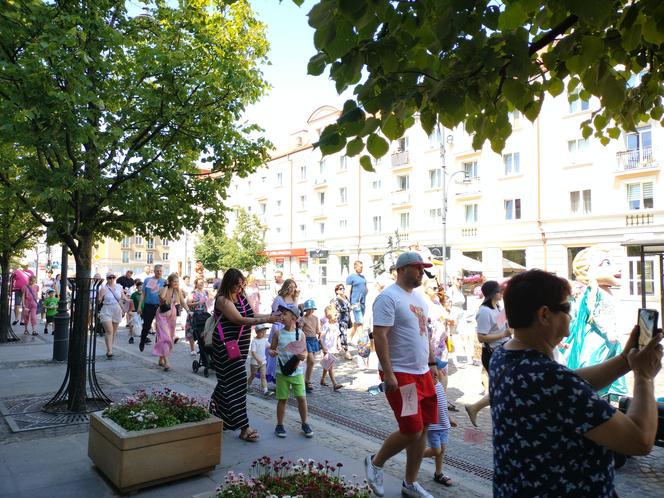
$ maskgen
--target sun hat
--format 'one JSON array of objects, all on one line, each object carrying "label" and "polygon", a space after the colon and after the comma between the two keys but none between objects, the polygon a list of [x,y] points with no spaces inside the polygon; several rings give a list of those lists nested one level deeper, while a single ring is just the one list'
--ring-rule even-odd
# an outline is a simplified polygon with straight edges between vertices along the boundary
[{"label": "sun hat", "polygon": [[296,318],[299,318],[300,316],[299,308],[295,305],[286,303],[287,304],[279,305],[278,307],[279,311],[288,311],[292,313]]},{"label": "sun hat", "polygon": [[315,310],[317,309],[315,303],[313,299],[309,299],[305,301],[303,305],[303,309],[304,311],[311,310]]},{"label": "sun hat", "polygon": [[403,267],[413,265],[421,266],[427,268],[434,266],[429,262],[425,262],[420,254],[416,251],[402,253],[398,258],[395,267],[397,270]]},{"label": "sun hat", "polygon": [[107,271],[106,277],[107,279],[112,277],[116,277],[116,276],[115,272],[111,271],[109,271],[108,273]]}]

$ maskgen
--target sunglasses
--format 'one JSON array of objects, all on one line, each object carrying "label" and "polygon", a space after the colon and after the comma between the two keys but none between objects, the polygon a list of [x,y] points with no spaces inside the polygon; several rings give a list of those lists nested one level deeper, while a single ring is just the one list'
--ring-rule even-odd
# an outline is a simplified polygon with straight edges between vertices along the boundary
[{"label": "sunglasses", "polygon": [[568,302],[564,303],[561,303],[547,306],[551,311],[556,312],[562,312],[568,315],[570,315],[571,309],[571,304]]}]

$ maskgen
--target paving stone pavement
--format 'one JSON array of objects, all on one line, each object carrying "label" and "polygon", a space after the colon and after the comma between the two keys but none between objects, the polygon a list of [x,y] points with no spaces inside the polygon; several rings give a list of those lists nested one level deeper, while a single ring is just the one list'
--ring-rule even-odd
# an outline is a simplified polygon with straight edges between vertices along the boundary
[{"label": "paving stone pavement", "polygon": [[[276,456],[282,451],[291,456],[338,457],[356,474],[362,475],[361,463],[365,455],[377,449],[382,441],[377,435],[388,433],[396,427],[391,411],[383,395],[370,396],[366,388],[379,382],[373,357],[369,368],[359,367],[356,361],[339,360],[336,379],[346,386],[337,392],[319,385],[320,369],[317,364],[313,376],[315,390],[308,398],[312,413],[311,422],[316,434],[313,443],[304,447],[303,438],[297,438],[297,415],[293,407],[288,408],[287,427],[290,433],[286,443],[273,437],[276,401],[264,398],[255,390],[248,399],[250,419],[263,435],[260,445],[241,444],[232,433],[225,433],[223,463],[208,477],[142,491],[139,495],[186,496],[214,488],[214,483],[222,481],[225,470],[240,469],[253,459],[264,454]],[[421,481],[437,496],[479,497],[491,495],[490,473],[492,468],[491,425],[489,409],[485,410],[478,416],[479,429],[484,433],[484,441],[478,445],[464,442],[464,432],[471,427],[462,405],[480,398],[482,389],[479,368],[469,366],[451,370],[448,390],[450,399],[461,411],[451,414],[460,426],[452,431],[447,453],[450,463],[445,469],[455,481],[455,488],[443,490],[428,479],[434,470],[432,461],[423,462]],[[192,372],[188,345],[184,340],[177,343],[172,358],[173,370],[166,372],[159,368],[149,348],[140,354],[137,344],[127,344],[126,330],[122,328],[117,339],[114,358],[108,361],[103,355],[103,341],[98,340],[97,376],[104,391],[117,398],[141,388],[150,389],[168,387],[208,399],[216,382],[213,371],[209,378]],[[64,375],[65,365],[49,361],[52,350],[52,336],[39,336],[24,343],[0,345],[0,367],[4,381],[0,386],[0,403],[23,397],[47,397],[58,389]],[[629,459],[624,467],[616,473],[619,496],[660,497],[664,488],[664,449],[656,448],[649,456]],[[11,462],[13,454],[25,451],[28,446],[36,448],[46,439],[68,442],[74,437],[75,447],[84,446],[87,441],[87,423],[23,432],[12,432],[5,418],[0,418],[0,463]],[[397,488],[405,460],[403,453],[387,463],[386,471]],[[64,483],[61,488],[45,486],[45,496],[74,496]],[[102,487],[97,481],[90,489],[105,489],[101,494],[96,491],[88,496],[114,496],[107,483]],[[0,464],[0,498],[24,495],[3,489],[2,468]],[[85,455],[77,464],[84,468],[90,465]],[[26,496],[41,496],[33,488]],[[664,395],[658,384],[658,395]]]}]

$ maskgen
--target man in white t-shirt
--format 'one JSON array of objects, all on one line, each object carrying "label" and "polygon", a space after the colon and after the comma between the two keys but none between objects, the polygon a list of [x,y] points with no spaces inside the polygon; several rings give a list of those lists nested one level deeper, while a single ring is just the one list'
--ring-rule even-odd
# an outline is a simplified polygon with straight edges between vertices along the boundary
[{"label": "man in white t-shirt", "polygon": [[405,476],[401,491],[403,496],[433,498],[416,480],[426,444],[427,425],[438,422],[437,401],[433,379],[436,374],[436,365],[433,351],[430,347],[427,328],[428,306],[422,294],[413,290],[421,285],[425,268],[433,266],[417,252],[407,252],[400,255],[396,264],[397,277],[395,283],[389,286],[377,297],[373,306],[373,332],[376,351],[380,364],[379,369],[386,397],[395,415],[399,429],[388,437],[375,455],[368,455],[364,461],[368,484],[377,496],[384,496],[382,467],[388,459],[405,449],[407,455]]}]

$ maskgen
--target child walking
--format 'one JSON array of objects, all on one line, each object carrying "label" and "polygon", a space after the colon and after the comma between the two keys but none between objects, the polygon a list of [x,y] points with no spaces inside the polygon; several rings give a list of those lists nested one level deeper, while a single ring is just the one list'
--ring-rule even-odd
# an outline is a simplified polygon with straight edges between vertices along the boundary
[{"label": "child walking", "polygon": [[39,286],[36,283],[36,277],[30,276],[27,284],[22,288],[23,298],[23,308],[21,320],[25,327],[24,334],[29,336],[28,325],[32,324],[32,335],[34,336],[38,335],[36,330],[37,324],[37,318]]},{"label": "child walking", "polygon": [[277,424],[275,428],[275,435],[282,438],[286,437],[287,433],[283,425],[287,401],[289,397],[291,388],[297,400],[301,423],[302,434],[308,438],[313,437],[313,432],[307,421],[307,406],[302,361],[306,360],[306,342],[303,335],[296,326],[299,315],[299,309],[293,304],[279,305],[278,310],[282,312],[282,317],[283,328],[278,331],[272,330],[273,335],[269,353],[271,357],[277,357],[276,396],[278,401],[277,408]]},{"label": "child walking", "polygon": [[316,354],[321,351],[320,344],[320,320],[314,313],[316,306],[314,300],[308,299],[303,306],[304,315],[302,319],[302,329],[306,337],[306,346],[307,352],[305,376],[305,391],[310,394],[313,390],[311,379],[313,372]]},{"label": "child walking", "polygon": [[55,289],[49,288],[47,292],[47,297],[43,301],[43,306],[45,310],[46,321],[44,329],[44,334],[48,334],[49,324],[54,324],[54,318],[57,313],[58,304],[58,300],[55,296]]},{"label": "child walking", "polygon": [[265,335],[267,330],[271,328],[271,324],[267,323],[263,323],[255,326],[255,338],[252,340],[250,348],[250,373],[248,379],[248,388],[250,388],[256,376],[256,372],[260,372],[260,380],[264,396],[268,396],[270,393],[267,386],[266,371],[266,356],[265,352],[268,345],[268,341]]},{"label": "child walking", "polygon": [[142,310],[139,310],[142,288],[142,281],[137,279],[134,283],[135,291],[130,295],[131,302],[129,311],[127,315],[127,322],[129,330],[129,335],[128,344],[134,344],[134,338],[136,333],[140,334],[142,326],[141,313]]},{"label": "child walking", "polygon": [[323,326],[321,336],[321,345],[324,356],[321,362],[322,369],[322,373],[320,382],[321,386],[329,386],[325,379],[328,374],[335,392],[345,386],[337,383],[334,374],[334,367],[336,363],[336,357],[335,355],[338,351],[337,342],[340,332],[338,322],[338,313],[335,305],[331,304],[325,308],[324,312],[327,320]]},{"label": "child walking", "polygon": [[443,474],[443,464],[446,444],[448,443],[450,427],[456,427],[458,423],[449,417],[448,412],[448,407],[446,394],[441,381],[443,374],[442,370],[438,368],[435,383],[435,388],[437,399],[437,405],[439,416],[439,424],[429,424],[427,435],[428,443],[429,447],[424,451],[423,457],[435,457],[435,470],[433,480],[438,483],[448,487],[452,485],[452,481],[450,477]]}]

